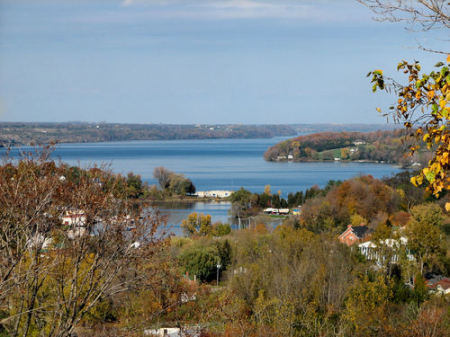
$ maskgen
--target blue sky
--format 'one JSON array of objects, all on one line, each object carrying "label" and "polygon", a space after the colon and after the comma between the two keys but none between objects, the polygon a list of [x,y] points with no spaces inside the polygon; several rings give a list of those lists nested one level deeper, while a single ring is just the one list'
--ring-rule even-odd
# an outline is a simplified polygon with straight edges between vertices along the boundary
[{"label": "blue sky", "polygon": [[354,0],[196,0],[80,0],[76,1],[0,0],[0,121],[95,121],[138,123],[381,123],[386,122],[374,109],[379,106],[385,109],[394,98],[381,94],[373,95],[365,75],[372,68],[394,73],[395,66],[401,59],[420,60],[428,67],[440,60],[440,56],[420,51],[417,47],[419,42],[432,47],[444,37],[443,32],[435,31],[426,35],[409,32],[400,24],[379,23],[372,20],[372,13]]}]

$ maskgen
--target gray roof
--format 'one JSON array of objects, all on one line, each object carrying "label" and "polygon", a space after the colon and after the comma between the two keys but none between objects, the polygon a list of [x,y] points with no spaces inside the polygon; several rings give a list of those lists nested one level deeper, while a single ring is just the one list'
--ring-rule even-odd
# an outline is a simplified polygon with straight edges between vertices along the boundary
[{"label": "gray roof", "polygon": [[364,238],[367,235],[373,231],[366,226],[353,226],[352,229],[353,233],[360,239]]}]

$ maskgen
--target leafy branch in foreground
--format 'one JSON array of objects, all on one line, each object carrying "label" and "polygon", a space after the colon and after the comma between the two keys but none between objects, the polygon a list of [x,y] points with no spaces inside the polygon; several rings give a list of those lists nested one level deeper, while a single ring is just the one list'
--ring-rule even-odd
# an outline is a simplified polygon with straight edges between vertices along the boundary
[{"label": "leafy branch in foreground", "polygon": [[[422,142],[432,151],[433,157],[417,176],[411,178],[411,182],[417,186],[427,182],[427,189],[437,197],[445,190],[450,190],[449,162],[450,148],[449,118],[450,110],[449,104],[450,98],[450,73],[449,68],[450,58],[449,54],[446,64],[440,62],[434,66],[438,69],[428,73],[421,73],[421,67],[419,62],[410,63],[403,61],[398,64],[397,70],[408,76],[407,84],[402,84],[391,78],[384,76],[382,70],[376,70],[369,73],[373,85],[372,89],[375,93],[377,89],[393,92],[398,98],[397,103],[390,107],[391,112],[384,115],[393,117],[395,122],[402,122],[405,128],[411,131],[417,141],[409,147],[412,154],[419,150]],[[450,204],[445,206],[450,211]]]}]

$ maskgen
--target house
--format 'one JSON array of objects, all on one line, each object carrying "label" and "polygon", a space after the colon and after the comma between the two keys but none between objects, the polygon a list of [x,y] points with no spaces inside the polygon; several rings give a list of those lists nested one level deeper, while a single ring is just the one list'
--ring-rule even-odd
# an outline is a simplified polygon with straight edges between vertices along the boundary
[{"label": "house", "polygon": [[379,243],[382,246],[378,247],[375,243],[371,241],[367,241],[358,245],[359,250],[361,254],[365,256],[368,260],[372,260],[376,261],[378,265],[381,265],[384,260],[385,262],[385,257],[380,255],[380,247],[388,248],[393,253],[390,257],[390,263],[397,263],[399,260],[399,252],[402,250],[406,250],[406,258],[410,261],[414,261],[414,256],[410,252],[407,246],[408,239],[405,237],[400,237],[399,240],[391,239],[392,238],[386,239]]},{"label": "house", "polygon": [[301,214],[301,206],[297,206],[299,207],[293,209],[292,212],[292,214],[297,216]]},{"label": "house", "polygon": [[73,226],[74,225],[78,227],[82,227],[86,224],[87,218],[85,212],[80,210],[69,210],[65,212],[64,217],[63,215],[61,219],[63,225]]},{"label": "house", "polygon": [[281,215],[288,215],[290,212],[290,210],[286,208],[287,209],[278,209],[278,214]]},{"label": "house", "polygon": [[370,229],[365,225],[356,226],[348,225],[347,229],[338,237],[339,241],[347,245],[347,246],[351,246],[354,244],[359,242],[368,236],[372,231],[371,229]]},{"label": "house", "polygon": [[426,286],[433,292],[437,294],[443,294],[445,295],[450,294],[450,278],[446,277],[438,276],[436,276],[426,281]]},{"label": "house", "polygon": [[76,227],[75,229],[71,229],[67,231],[67,234],[68,238],[72,240],[76,238],[82,237],[88,234],[87,229],[84,227]]}]

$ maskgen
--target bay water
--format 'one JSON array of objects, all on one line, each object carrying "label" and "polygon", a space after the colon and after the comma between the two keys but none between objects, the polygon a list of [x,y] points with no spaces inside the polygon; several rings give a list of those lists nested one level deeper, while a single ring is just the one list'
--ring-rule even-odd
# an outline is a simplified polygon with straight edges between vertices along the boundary
[{"label": "bay water", "polygon": [[[253,192],[263,192],[266,185],[270,185],[273,193],[280,191],[283,197],[292,192],[303,191],[315,185],[322,187],[330,180],[343,180],[360,175],[369,174],[377,178],[389,176],[400,171],[398,167],[382,163],[332,162],[310,162],[306,163],[288,162],[268,162],[263,159],[264,150],[286,138],[273,138],[269,139],[225,139],[203,140],[141,141],[58,144],[52,155],[54,159],[83,167],[89,167],[94,165],[106,165],[115,172],[125,174],[131,172],[141,175],[142,179],[150,184],[157,184],[152,174],[155,167],[162,166],[172,171],[183,174],[192,180],[198,191],[213,190],[236,190],[242,187]],[[227,202],[211,203],[194,202],[179,204],[159,204],[161,212],[168,216],[168,223],[176,227],[193,211],[212,215],[214,221],[227,222],[231,205]]]}]

